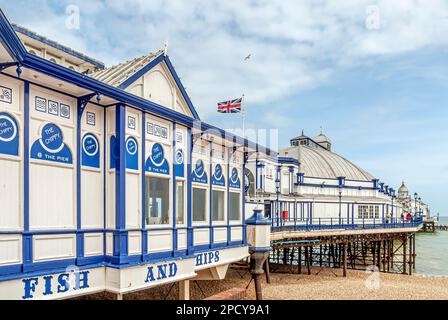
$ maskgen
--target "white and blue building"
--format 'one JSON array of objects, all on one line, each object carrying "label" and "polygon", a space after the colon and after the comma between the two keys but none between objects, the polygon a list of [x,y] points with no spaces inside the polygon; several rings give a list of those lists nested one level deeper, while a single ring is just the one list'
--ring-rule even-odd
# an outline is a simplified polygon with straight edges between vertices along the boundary
[{"label": "white and blue building", "polygon": [[272,230],[288,229],[299,230],[373,228],[402,226],[403,203],[397,197],[395,190],[352,162],[332,151],[332,141],[322,133],[314,138],[302,134],[290,140],[290,146],[279,151],[279,157],[265,156],[251,156],[246,167],[246,176],[247,188],[246,199],[247,203],[246,210],[251,210],[262,202],[265,209],[265,215],[272,218]]},{"label": "white and blue building", "polygon": [[188,279],[223,279],[230,263],[246,258],[249,254],[246,233],[246,218],[252,214],[245,209],[245,166],[251,153],[274,154],[256,144],[201,121],[166,52],[162,51],[107,68],[101,62],[18,26],[12,25],[0,10],[0,205],[0,299],[57,299],[103,291],[121,294],[178,281],[185,290],[184,297],[188,298]]}]

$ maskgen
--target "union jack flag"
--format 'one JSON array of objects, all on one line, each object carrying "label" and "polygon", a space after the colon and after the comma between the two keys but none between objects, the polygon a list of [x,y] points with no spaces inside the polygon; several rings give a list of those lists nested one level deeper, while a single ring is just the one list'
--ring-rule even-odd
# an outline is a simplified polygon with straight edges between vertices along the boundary
[{"label": "union jack flag", "polygon": [[242,98],[238,98],[236,99],[218,103],[218,112],[221,113],[240,113],[242,109]]}]

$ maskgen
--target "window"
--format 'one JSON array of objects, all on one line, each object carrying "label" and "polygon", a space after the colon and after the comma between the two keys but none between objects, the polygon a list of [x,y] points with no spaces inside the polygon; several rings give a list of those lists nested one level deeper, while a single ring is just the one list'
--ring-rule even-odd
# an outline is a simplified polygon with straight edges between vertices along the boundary
[{"label": "window", "polygon": [[176,186],[176,223],[179,224],[184,224],[185,222],[184,218],[185,216],[185,205],[184,200],[185,202],[184,187],[184,181],[177,181]]},{"label": "window", "polygon": [[371,206],[363,205],[359,205],[358,208],[358,219],[375,219],[379,218],[379,206],[369,205]]},{"label": "window", "polygon": [[212,193],[213,219],[213,221],[224,221],[224,191],[214,190],[213,189]]},{"label": "window", "polygon": [[198,188],[193,188],[193,221],[196,222],[205,222],[206,220],[206,195],[207,191],[206,189]]},{"label": "window", "polygon": [[169,224],[169,190],[170,180],[166,178],[150,177],[146,177],[146,205],[147,211],[146,224],[151,225]]},{"label": "window", "polygon": [[230,206],[230,220],[239,220],[240,218],[240,193],[230,192],[229,204]]}]

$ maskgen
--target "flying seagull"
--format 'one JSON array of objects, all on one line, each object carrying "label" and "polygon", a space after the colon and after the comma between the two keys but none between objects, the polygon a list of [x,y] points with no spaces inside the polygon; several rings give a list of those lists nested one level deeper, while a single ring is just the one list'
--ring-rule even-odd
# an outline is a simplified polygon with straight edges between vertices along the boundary
[{"label": "flying seagull", "polygon": [[244,61],[246,61],[250,59],[252,55],[253,54],[251,54],[247,55],[244,59]]}]

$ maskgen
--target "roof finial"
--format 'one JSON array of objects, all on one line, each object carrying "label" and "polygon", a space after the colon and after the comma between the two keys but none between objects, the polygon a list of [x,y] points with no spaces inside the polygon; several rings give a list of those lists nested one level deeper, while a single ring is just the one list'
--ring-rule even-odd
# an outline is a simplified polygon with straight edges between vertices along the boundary
[{"label": "roof finial", "polygon": [[302,136],[304,136],[304,129],[302,129]]},{"label": "roof finial", "polygon": [[164,49],[163,52],[164,56],[167,56],[168,46],[168,41],[166,41],[164,45]]},{"label": "roof finial", "polygon": [[323,133],[323,129],[321,125],[320,127],[320,133],[322,136]]}]

